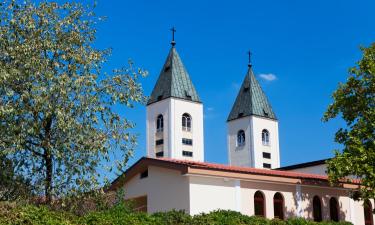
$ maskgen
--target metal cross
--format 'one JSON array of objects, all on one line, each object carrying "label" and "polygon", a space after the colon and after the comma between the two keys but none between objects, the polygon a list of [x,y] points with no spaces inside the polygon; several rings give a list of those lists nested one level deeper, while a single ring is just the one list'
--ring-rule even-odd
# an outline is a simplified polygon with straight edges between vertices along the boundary
[{"label": "metal cross", "polygon": [[174,36],[176,31],[175,27],[173,27],[170,29],[172,32],[172,38],[171,45],[174,46],[176,44]]},{"label": "metal cross", "polygon": [[250,50],[246,53],[248,53],[248,66],[251,67],[251,56],[252,54]]}]

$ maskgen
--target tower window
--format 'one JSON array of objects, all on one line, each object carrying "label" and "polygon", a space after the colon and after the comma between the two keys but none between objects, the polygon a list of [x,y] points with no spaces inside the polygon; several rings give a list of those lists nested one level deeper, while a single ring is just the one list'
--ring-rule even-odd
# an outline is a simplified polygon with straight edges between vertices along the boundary
[{"label": "tower window", "polygon": [[182,138],[182,144],[187,145],[193,145],[193,140],[192,139]]},{"label": "tower window", "polygon": [[159,95],[157,98],[158,101],[162,100],[163,96],[164,95]]},{"label": "tower window", "polygon": [[188,157],[192,157],[193,156],[193,152],[189,151],[182,151],[182,155]]},{"label": "tower window", "polygon": [[163,145],[163,139],[158,139],[160,140],[156,140],[155,144],[158,146],[159,145]]},{"label": "tower window", "polygon": [[263,152],[263,158],[270,159],[271,159],[271,153]]},{"label": "tower window", "polygon": [[190,115],[186,113],[185,112],[182,116],[182,130],[187,131],[191,131],[191,125],[192,119]]},{"label": "tower window", "polygon": [[269,131],[265,129],[263,129],[262,134],[262,141],[263,145],[268,145],[270,144]]},{"label": "tower window", "polygon": [[263,163],[263,168],[270,169],[271,169],[271,164],[267,163]]},{"label": "tower window", "polygon": [[187,99],[191,100],[192,99],[192,95],[190,91],[185,90],[185,95]]},{"label": "tower window", "polygon": [[240,147],[245,145],[245,132],[243,130],[239,130],[237,134],[237,147]]},{"label": "tower window", "polygon": [[163,120],[163,115],[159,114],[161,115],[158,115],[156,124],[157,130],[157,132],[162,132],[163,130],[163,125],[164,127]]},{"label": "tower window", "polygon": [[156,155],[156,157],[164,157],[164,153],[162,150],[161,152],[157,152]]}]

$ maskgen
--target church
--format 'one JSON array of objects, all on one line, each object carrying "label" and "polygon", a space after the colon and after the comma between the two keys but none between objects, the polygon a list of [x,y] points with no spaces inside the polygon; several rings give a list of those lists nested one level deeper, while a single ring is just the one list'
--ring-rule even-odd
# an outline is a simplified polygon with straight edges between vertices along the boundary
[{"label": "church", "polygon": [[374,217],[372,213],[374,201],[355,201],[349,197],[350,191],[360,186],[360,181],[355,179],[332,186],[328,182],[325,160],[311,162],[280,168],[280,156],[278,126],[278,119],[254,74],[251,63],[249,63],[243,82],[227,120],[227,148],[229,165],[210,163],[204,161],[204,147],[203,104],[176,49],[174,40],[172,45],[146,107],[147,156],[142,158],[128,168],[124,174],[113,181],[110,190],[114,191],[124,189],[126,199],[135,201],[136,209],[150,213],[174,210],[183,210],[190,215],[194,215],[220,209],[237,211],[248,216],[254,215],[269,218],[287,219],[293,217],[300,217],[316,221],[328,220],[339,221],[349,221],[356,225],[373,225]]}]

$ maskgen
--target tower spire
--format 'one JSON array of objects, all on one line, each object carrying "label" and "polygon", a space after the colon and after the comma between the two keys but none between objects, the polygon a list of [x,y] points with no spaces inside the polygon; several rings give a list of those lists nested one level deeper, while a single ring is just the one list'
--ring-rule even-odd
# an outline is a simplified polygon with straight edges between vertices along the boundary
[{"label": "tower spire", "polygon": [[172,38],[171,45],[174,46],[176,45],[175,38],[174,38],[176,30],[175,27],[173,27],[170,29],[172,32]]},{"label": "tower spire", "polygon": [[251,56],[252,54],[250,50],[246,53],[248,53],[248,67],[252,67],[251,60]]}]

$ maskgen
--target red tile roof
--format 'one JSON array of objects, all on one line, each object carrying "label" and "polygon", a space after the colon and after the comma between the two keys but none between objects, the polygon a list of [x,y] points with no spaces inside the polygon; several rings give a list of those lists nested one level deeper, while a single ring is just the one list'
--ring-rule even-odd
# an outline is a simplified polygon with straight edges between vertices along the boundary
[{"label": "red tile roof", "polygon": [[[286,177],[290,178],[305,179],[310,179],[328,181],[328,176],[324,175],[313,174],[296,172],[285,171],[275,170],[263,169],[247,167],[231,166],[222,164],[203,162],[192,161],[186,160],[181,160],[166,158],[147,158],[147,159],[163,161],[178,164],[185,165],[194,168],[207,169],[232,172],[245,173],[259,175]],[[360,180],[356,179],[351,179],[349,183],[360,184]]]}]

